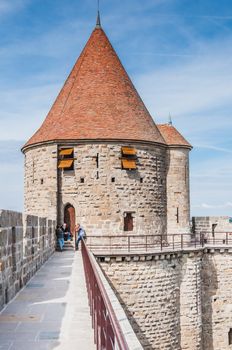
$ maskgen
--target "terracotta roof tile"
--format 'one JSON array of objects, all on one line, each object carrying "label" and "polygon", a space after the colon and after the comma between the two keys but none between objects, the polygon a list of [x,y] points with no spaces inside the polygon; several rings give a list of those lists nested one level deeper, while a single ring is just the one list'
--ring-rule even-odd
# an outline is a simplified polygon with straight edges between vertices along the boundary
[{"label": "terracotta roof tile", "polygon": [[92,33],[86,45],[64,85],[50,111],[42,125],[27,143],[24,147],[41,142],[56,140],[100,140],[104,139],[125,140],[133,140],[165,143],[153,120],[123,67],[117,55],[104,32],[101,28],[96,28]]},{"label": "terracotta roof tile", "polygon": [[187,147],[192,148],[192,147],[188,141],[178,132],[176,128],[169,124],[157,124],[157,126],[167,145],[172,146],[183,146]]}]

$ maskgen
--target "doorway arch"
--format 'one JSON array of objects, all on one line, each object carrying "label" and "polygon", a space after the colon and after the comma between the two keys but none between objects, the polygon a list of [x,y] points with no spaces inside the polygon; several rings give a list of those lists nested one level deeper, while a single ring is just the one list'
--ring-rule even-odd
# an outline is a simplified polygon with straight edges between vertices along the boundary
[{"label": "doorway arch", "polygon": [[68,203],[64,208],[64,221],[67,225],[70,231],[74,238],[75,230],[75,209],[72,205]]}]

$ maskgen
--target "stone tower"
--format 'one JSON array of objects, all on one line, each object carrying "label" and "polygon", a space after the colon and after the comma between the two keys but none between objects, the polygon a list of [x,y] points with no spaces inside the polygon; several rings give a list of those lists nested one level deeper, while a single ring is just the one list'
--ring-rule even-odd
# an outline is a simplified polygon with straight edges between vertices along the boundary
[{"label": "stone tower", "polygon": [[[73,229],[75,222],[80,222],[86,228],[87,234],[115,235],[136,234],[167,234],[167,221],[169,229],[186,229],[189,223],[188,151],[191,147],[173,127],[161,125],[157,127],[122,65],[117,55],[98,21],[87,43],[42,125],[24,146],[22,150],[25,155],[25,213],[49,217],[60,223],[66,221]],[[176,208],[179,208],[178,222],[176,222]]]},{"label": "stone tower", "polygon": [[190,233],[190,210],[189,167],[189,152],[192,147],[180,133],[173,127],[171,123],[165,124],[157,125],[168,147],[167,150],[167,201],[167,231],[169,234],[184,233]]}]

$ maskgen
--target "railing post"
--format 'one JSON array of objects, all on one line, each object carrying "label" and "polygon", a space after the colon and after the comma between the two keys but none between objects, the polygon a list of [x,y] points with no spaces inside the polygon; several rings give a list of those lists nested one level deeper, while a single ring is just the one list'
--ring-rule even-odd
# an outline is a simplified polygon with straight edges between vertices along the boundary
[{"label": "railing post", "polygon": [[174,233],[172,236],[172,240],[173,252],[175,249],[174,237]]},{"label": "railing post", "polygon": [[147,234],[145,238],[146,238],[146,253],[148,249],[147,244],[147,237],[148,239]]},{"label": "railing post", "polygon": [[183,250],[183,234],[181,234],[181,250]]},{"label": "railing post", "polygon": [[98,337],[98,332],[97,315],[97,285],[95,281],[94,286],[94,293],[93,298],[94,304],[93,309],[94,307],[94,325],[95,341],[97,346],[97,350],[99,350]]},{"label": "railing post", "polygon": [[200,238],[201,246],[204,247],[204,234],[202,233],[200,233]]},{"label": "railing post", "polygon": [[226,232],[226,243],[228,246],[228,232]]},{"label": "railing post", "polygon": [[114,348],[115,338],[114,340],[115,336],[114,334],[113,334],[111,325],[110,320],[108,315],[107,314],[106,323],[106,350],[113,350]]},{"label": "railing post", "polygon": [[162,235],[160,236],[160,240],[161,252],[163,248]]},{"label": "railing post", "polygon": [[106,312],[107,312],[104,305],[103,298],[101,298],[102,317],[102,323],[101,338],[102,338],[101,341],[101,345],[104,350],[106,347],[106,343],[107,342],[106,335],[106,326],[107,328],[106,319]]},{"label": "railing post", "polygon": [[130,236],[128,236],[128,252],[130,252]]},{"label": "railing post", "polygon": [[95,324],[96,332],[97,348],[97,350],[98,350],[102,349],[100,347],[99,330],[99,307],[98,303],[99,305],[98,294],[96,290],[96,326]]}]

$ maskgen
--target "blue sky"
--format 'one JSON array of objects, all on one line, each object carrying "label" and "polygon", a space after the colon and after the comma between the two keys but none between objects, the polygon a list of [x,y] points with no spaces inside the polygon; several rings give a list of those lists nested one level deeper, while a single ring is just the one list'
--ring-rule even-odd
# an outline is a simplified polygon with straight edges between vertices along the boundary
[{"label": "blue sky", "polygon": [[[232,0],[123,0],[111,1],[101,0],[101,9],[102,25],[150,112],[157,123],[166,123],[170,112],[174,124],[195,148],[191,153],[191,207],[192,215],[232,215],[232,39]],[[2,165],[0,175],[0,207],[21,211],[23,207],[23,158],[19,149],[41,124],[94,27],[96,15],[96,0],[90,0],[0,0],[0,131],[0,160]]]}]

